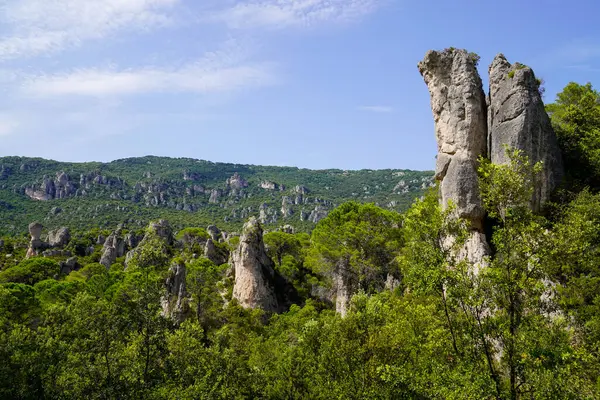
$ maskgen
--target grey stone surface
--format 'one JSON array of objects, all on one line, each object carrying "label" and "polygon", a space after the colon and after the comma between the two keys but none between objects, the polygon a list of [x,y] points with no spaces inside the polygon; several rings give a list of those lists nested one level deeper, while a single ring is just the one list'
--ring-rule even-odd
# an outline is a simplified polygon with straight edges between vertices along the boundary
[{"label": "grey stone surface", "polygon": [[169,274],[165,282],[165,294],[161,297],[162,315],[173,320],[174,322],[179,323],[183,322],[190,313],[189,296],[186,287],[186,279],[187,273],[185,264],[182,262],[174,262],[169,269]]},{"label": "grey stone surface", "polygon": [[57,230],[49,232],[48,237],[48,241],[50,246],[55,247],[63,247],[67,245],[71,239],[71,235],[69,229],[65,227],[63,227]]},{"label": "grey stone surface", "polygon": [[539,89],[539,82],[531,68],[518,63],[513,64],[509,63],[503,54],[497,54],[489,68],[490,82],[488,104],[488,150],[490,160],[495,164],[504,164],[509,161],[505,151],[505,146],[523,151],[529,158],[532,163],[543,162],[541,177],[536,184],[532,200],[532,206],[535,211],[539,210],[542,204],[549,199],[552,192],[560,183],[564,174],[562,159],[556,136],[544,107],[543,101]]},{"label": "grey stone surface", "polygon": [[417,66],[429,89],[438,150],[435,178],[440,182],[440,202],[445,209],[450,203],[454,203],[456,215],[469,221],[471,228],[470,236],[461,252],[460,256],[476,263],[481,263],[485,255],[489,254],[489,247],[482,233],[485,213],[480,197],[477,170],[477,158],[486,155],[487,147],[487,107],[481,79],[477,71],[475,57],[465,50],[455,49],[447,49],[443,51],[429,51]]},{"label": "grey stone surface", "polygon": [[274,264],[266,253],[263,240],[263,229],[256,218],[251,217],[249,221],[245,224],[238,248],[232,253],[231,262],[235,272],[235,282],[233,290],[233,296],[244,308],[259,308],[269,312],[275,312],[279,309],[273,281],[275,277]]}]

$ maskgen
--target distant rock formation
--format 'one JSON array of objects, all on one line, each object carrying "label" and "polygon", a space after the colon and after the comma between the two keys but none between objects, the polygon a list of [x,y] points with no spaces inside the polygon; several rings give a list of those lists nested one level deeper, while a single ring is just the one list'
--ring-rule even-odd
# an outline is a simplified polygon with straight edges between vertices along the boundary
[{"label": "distant rock formation", "polygon": [[347,313],[351,298],[356,293],[356,283],[351,272],[349,265],[349,260],[345,259],[341,259],[337,264],[333,273],[333,285],[331,294],[335,303],[335,307],[337,314],[338,312],[343,318]]},{"label": "distant rock formation", "polygon": [[55,231],[50,231],[48,234],[48,242],[51,247],[63,247],[67,245],[71,239],[71,235],[69,229],[65,227],[63,227]]},{"label": "distant rock formation", "polygon": [[41,239],[41,235],[43,227],[43,225],[37,222],[32,222],[28,227],[29,233],[31,237],[27,253],[26,254],[26,258],[30,258],[39,255],[41,251],[42,251],[48,247],[48,244],[43,242]]},{"label": "distant rock formation", "polygon": [[259,308],[269,312],[278,312],[279,306],[275,291],[275,278],[274,263],[268,256],[265,250],[263,239],[263,230],[257,218],[251,217],[249,221],[245,224],[238,248],[232,253],[231,262],[235,275],[235,282],[233,290],[233,296],[244,308]]},{"label": "distant rock formation", "polygon": [[438,149],[435,178],[440,182],[440,200],[443,207],[447,207],[450,200],[456,205],[456,213],[458,217],[464,218],[470,222],[472,231],[465,249],[467,259],[474,262],[480,262],[480,255],[489,253],[488,247],[483,230],[483,225],[485,214],[480,197],[477,172],[477,157],[486,155],[487,127],[486,99],[483,91],[481,79],[477,71],[475,57],[465,50],[448,49],[441,52],[429,51],[417,66],[429,89]]},{"label": "distant rock formation", "polygon": [[173,232],[171,227],[168,221],[162,219],[155,222],[151,222],[149,225],[149,234],[151,235],[153,234],[165,241],[168,245],[172,245],[174,241]]},{"label": "distant rock formation", "polygon": [[236,171],[233,176],[229,178],[226,182],[228,189],[233,190],[237,190],[248,187],[248,182],[243,178],[242,178]]},{"label": "distant rock formation", "polygon": [[76,257],[71,257],[66,260],[67,261],[62,261],[59,263],[61,268],[61,274],[66,275],[70,274],[73,271],[77,270],[81,268],[81,265],[78,264],[78,258]]},{"label": "distant rock formation", "polygon": [[122,257],[125,253],[125,240],[121,236],[121,230],[119,229],[110,234],[104,243],[102,255],[99,263],[103,265],[108,269],[115,262],[117,258]]},{"label": "distant rock formation", "polygon": [[213,239],[208,239],[205,244],[204,252],[204,256],[212,262],[217,265],[221,265],[227,262],[229,255],[229,253],[217,248]]},{"label": "distant rock formation", "polygon": [[165,294],[161,297],[162,315],[172,320],[176,323],[180,323],[183,322],[190,312],[189,297],[186,288],[186,279],[187,273],[185,264],[182,262],[174,262],[169,269],[169,274],[165,283]]},{"label": "distant rock formation", "polygon": [[[127,268],[133,260],[140,267],[154,264],[159,265],[163,265],[168,260],[170,252],[170,248],[175,242],[172,229],[168,221],[161,220],[150,223],[143,238],[136,247],[126,253],[125,264]],[[142,251],[147,246],[151,251],[152,255],[144,256]]]},{"label": "distant rock formation", "polygon": [[209,225],[207,228],[207,232],[210,236],[213,241],[217,242],[220,240],[221,236],[221,232],[217,226],[213,225]]},{"label": "distant rock formation", "polygon": [[539,88],[540,84],[531,68],[518,63],[510,64],[503,54],[497,54],[489,68],[488,127],[488,151],[490,160],[495,164],[506,164],[508,160],[505,152],[504,145],[521,150],[527,155],[532,163],[543,162],[543,170],[539,181],[536,186],[532,201],[533,210],[538,211],[543,203],[547,201],[551,193],[560,183],[564,174],[561,155],[556,136],[544,107]]}]

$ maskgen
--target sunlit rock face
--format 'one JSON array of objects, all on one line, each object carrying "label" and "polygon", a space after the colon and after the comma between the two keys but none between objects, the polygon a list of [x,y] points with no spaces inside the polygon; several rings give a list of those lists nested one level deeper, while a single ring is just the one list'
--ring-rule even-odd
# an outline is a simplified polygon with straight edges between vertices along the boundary
[{"label": "sunlit rock face", "polygon": [[477,173],[478,157],[486,156],[487,144],[487,107],[481,79],[476,68],[476,57],[465,50],[449,49],[442,51],[429,51],[417,66],[429,89],[438,150],[435,178],[440,182],[440,202],[444,208],[454,203],[456,215],[470,222],[472,233],[465,246],[462,256],[478,262],[489,253],[489,247],[482,232],[485,214],[480,196]]},{"label": "sunlit rock face", "polygon": [[269,312],[276,312],[279,308],[274,284],[275,278],[274,263],[268,256],[265,250],[263,239],[263,231],[258,220],[252,217],[244,226],[240,242],[236,250],[232,253],[231,262],[235,272],[235,282],[233,290],[233,296],[244,308],[259,308]]},{"label": "sunlit rock face", "polygon": [[532,206],[535,211],[539,210],[542,204],[548,200],[552,192],[560,183],[564,174],[562,159],[556,136],[544,107],[540,91],[540,84],[532,69],[524,65],[517,63],[513,64],[509,63],[503,54],[497,54],[489,68],[490,84],[488,102],[488,151],[490,160],[495,164],[504,164],[509,161],[505,150],[505,146],[523,151],[529,158],[532,163],[542,162],[542,171],[536,185],[532,200]]}]

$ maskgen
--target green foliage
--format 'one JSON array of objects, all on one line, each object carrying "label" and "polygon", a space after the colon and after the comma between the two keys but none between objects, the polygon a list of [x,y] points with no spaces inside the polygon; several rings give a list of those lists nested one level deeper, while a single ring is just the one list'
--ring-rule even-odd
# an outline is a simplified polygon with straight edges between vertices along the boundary
[{"label": "green foliage", "polygon": [[341,205],[331,212],[328,217],[318,223],[311,236],[311,247],[307,260],[308,264],[312,270],[318,273],[331,274],[337,269],[341,269],[352,274],[351,280],[369,292],[377,286],[382,276],[397,272],[395,258],[402,242],[400,214],[380,208],[372,204],[361,204],[354,202],[348,202]]},{"label": "green foliage", "polygon": [[476,53],[472,52],[470,52],[469,55],[470,58],[473,62],[475,66],[478,66],[479,62],[481,57]]},{"label": "green foliage", "polygon": [[480,178],[480,188],[482,200],[486,209],[491,217],[499,219],[503,221],[512,216],[517,218],[527,212],[532,203],[532,198],[542,167],[542,162],[532,166],[522,151],[506,147],[505,150],[509,160],[509,164],[497,165],[483,158],[479,159],[480,166],[478,170]]},{"label": "green foliage", "polygon": [[587,186],[596,191],[600,189],[600,93],[594,89],[590,83],[583,85],[571,82],[557,96],[555,102],[546,106],[547,111],[551,117],[552,124],[557,135],[562,152],[569,184],[572,190],[578,191]]},{"label": "green foliage", "polygon": [[55,261],[41,257],[34,257],[23,261],[17,265],[0,272],[0,283],[7,282],[25,283],[26,284],[32,285],[42,280],[54,277],[60,273],[60,265]]}]

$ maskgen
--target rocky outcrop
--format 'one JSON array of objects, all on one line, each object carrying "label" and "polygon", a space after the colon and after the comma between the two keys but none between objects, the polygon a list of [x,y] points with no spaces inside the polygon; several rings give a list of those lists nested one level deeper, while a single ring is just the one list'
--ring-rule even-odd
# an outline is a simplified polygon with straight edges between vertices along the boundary
[{"label": "rocky outcrop", "polygon": [[259,222],[263,224],[276,223],[278,219],[278,215],[276,210],[270,207],[269,207],[267,203],[263,203],[259,208],[259,218],[258,216]]},{"label": "rocky outcrop", "polygon": [[[171,253],[171,247],[175,242],[172,229],[168,221],[164,220],[160,220],[150,223],[143,238],[136,247],[126,253],[125,264],[127,268],[132,262],[139,267],[144,267],[150,265],[163,265],[167,262]],[[150,249],[149,254],[144,255],[144,248]]]},{"label": "rocky outcrop", "polygon": [[333,282],[332,293],[336,311],[338,313],[343,317],[346,315],[352,296],[355,292],[356,287],[356,283],[349,266],[349,260],[345,259],[340,259],[333,272],[332,282]]},{"label": "rocky outcrop", "polygon": [[221,265],[227,262],[229,256],[227,251],[225,251],[221,248],[217,248],[213,239],[207,239],[204,250],[204,256],[212,262],[217,265]]},{"label": "rocky outcrop", "polygon": [[155,235],[159,238],[165,241],[168,245],[172,245],[174,241],[173,232],[171,227],[168,221],[164,220],[160,220],[155,222],[151,222],[149,225],[149,233]]},{"label": "rocky outcrop", "polygon": [[132,249],[136,248],[142,239],[142,238],[133,233],[129,232],[131,233],[127,233],[124,239],[126,246],[128,249]]},{"label": "rocky outcrop", "polygon": [[236,172],[233,176],[227,179],[226,184],[228,189],[233,190],[239,190],[248,187],[249,183]]},{"label": "rocky outcrop", "polygon": [[531,68],[519,63],[510,64],[503,54],[497,54],[489,68],[488,127],[488,151],[490,160],[495,164],[504,164],[509,162],[504,146],[522,150],[532,163],[543,162],[541,176],[536,185],[532,200],[532,206],[535,211],[539,210],[542,205],[561,181],[564,173],[561,155],[556,136],[544,107],[539,89],[540,83]]},{"label": "rocky outcrop", "polygon": [[483,233],[484,211],[479,192],[477,169],[477,157],[486,155],[487,131],[487,118],[486,101],[482,86],[482,82],[476,68],[476,57],[465,50],[448,49],[441,52],[430,50],[417,66],[429,89],[438,149],[435,178],[440,182],[440,202],[445,209],[451,201],[455,206],[456,215],[469,221],[472,231],[466,250],[468,259],[476,259],[478,254],[487,254],[489,250]]},{"label": "rocky outcrop", "polygon": [[121,235],[121,230],[116,230],[107,238],[104,243],[102,255],[99,263],[103,265],[108,268],[115,262],[117,258],[122,257],[125,253],[125,242]]},{"label": "rocky outcrop", "polygon": [[69,229],[65,227],[63,227],[55,231],[50,231],[48,234],[48,242],[51,247],[63,247],[67,245],[71,239],[71,235]]},{"label": "rocky outcrop", "polygon": [[213,241],[217,242],[220,240],[221,236],[221,231],[214,225],[209,225],[207,228],[207,232],[210,236]]},{"label": "rocky outcrop", "polygon": [[321,206],[317,205],[314,210],[312,210],[308,218],[308,220],[316,224],[317,223],[328,216],[328,211]]},{"label": "rocky outcrop", "polygon": [[209,202],[210,203],[218,203],[219,199],[221,198],[223,194],[221,189],[212,189],[210,193]]},{"label": "rocky outcrop", "polygon": [[64,261],[60,262],[61,272],[61,274],[67,275],[71,273],[73,271],[77,270],[81,268],[81,265],[78,264],[78,258],[76,257],[71,257]]},{"label": "rocky outcrop", "polygon": [[262,227],[256,218],[252,217],[244,226],[243,232],[238,247],[231,256],[231,262],[235,275],[235,282],[233,290],[233,296],[244,308],[259,308],[269,312],[278,312],[279,306],[275,291],[275,277],[274,264],[265,251]]},{"label": "rocky outcrop", "polygon": [[186,276],[187,276],[185,264],[182,262],[174,262],[169,269],[169,274],[165,283],[165,294],[161,297],[162,315],[170,319],[177,323],[183,322],[190,312],[189,297],[186,288]]},{"label": "rocky outcrop", "polygon": [[29,224],[28,228],[30,236],[31,237],[27,253],[26,254],[26,258],[33,257],[39,255],[42,251],[48,247],[47,243],[44,243],[41,239],[41,235],[43,227],[40,223],[36,222],[32,222],[34,223]]}]

